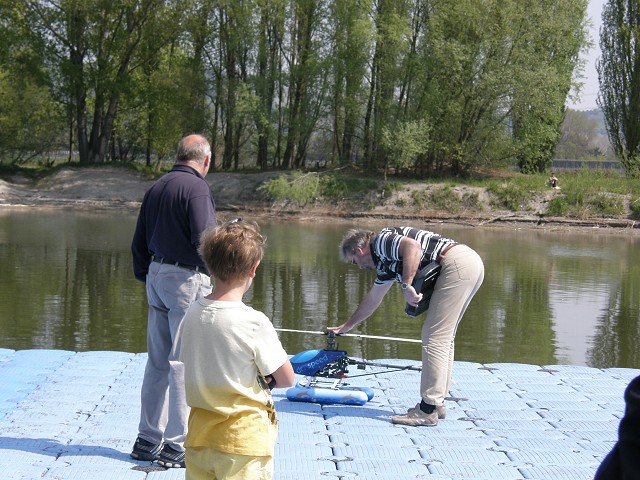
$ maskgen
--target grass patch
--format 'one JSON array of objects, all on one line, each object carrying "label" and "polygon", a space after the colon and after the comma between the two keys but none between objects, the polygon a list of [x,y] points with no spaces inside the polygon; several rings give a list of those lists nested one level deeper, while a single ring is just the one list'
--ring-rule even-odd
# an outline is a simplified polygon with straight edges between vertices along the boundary
[{"label": "grass patch", "polygon": [[635,219],[640,219],[640,197],[635,197],[631,200],[630,204],[631,216]]},{"label": "grass patch", "polygon": [[608,193],[598,193],[591,196],[588,203],[591,211],[596,214],[616,216],[623,215],[625,212],[625,207],[621,196],[619,195]]},{"label": "grass patch", "polygon": [[484,210],[479,194],[476,192],[472,193],[463,193],[462,200],[461,204],[464,211],[470,211],[479,212]]},{"label": "grass patch", "polygon": [[449,186],[444,186],[431,190],[419,191],[413,191],[411,195],[414,205],[418,208],[427,208],[431,210],[438,210],[452,213],[456,213],[460,211],[461,200],[457,193]]},{"label": "grass patch", "polygon": [[266,198],[273,201],[293,203],[302,206],[313,202],[321,198],[335,200],[343,200],[351,198],[365,198],[371,194],[386,197],[390,196],[393,192],[402,187],[400,182],[386,182],[376,179],[316,172],[305,173],[299,172],[294,172],[276,177],[263,183],[258,189]]},{"label": "grass patch", "polygon": [[554,216],[564,216],[569,212],[570,206],[565,196],[559,196],[552,199],[549,203],[547,210],[547,215]]},{"label": "grass patch", "polygon": [[533,192],[525,186],[521,184],[504,181],[493,182],[486,188],[492,195],[491,205],[500,209],[507,209],[512,211],[527,210],[529,201],[533,196]]},{"label": "grass patch", "polygon": [[[432,189],[423,191],[414,191],[410,194],[414,205],[418,208],[427,208],[433,210],[445,211],[451,213],[458,213],[462,211],[483,211],[483,207],[478,193],[464,193],[461,197],[449,184],[444,186],[436,187]],[[402,207],[406,202],[402,201],[403,205],[395,204]]]}]

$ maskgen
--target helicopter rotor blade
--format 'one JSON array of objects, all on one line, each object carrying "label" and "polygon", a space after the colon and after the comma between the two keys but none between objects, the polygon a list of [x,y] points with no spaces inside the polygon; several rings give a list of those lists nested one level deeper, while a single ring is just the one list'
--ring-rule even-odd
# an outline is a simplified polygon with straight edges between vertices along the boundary
[{"label": "helicopter rotor blade", "polygon": [[[421,340],[407,338],[397,337],[378,336],[374,335],[354,334],[345,333],[345,334],[340,333],[335,335],[338,337],[345,337],[362,338],[380,340],[385,340],[406,342],[413,343],[422,343]],[[276,331],[286,332],[301,333],[320,335],[328,335],[330,332],[316,331],[300,330],[280,328],[275,328]]]}]

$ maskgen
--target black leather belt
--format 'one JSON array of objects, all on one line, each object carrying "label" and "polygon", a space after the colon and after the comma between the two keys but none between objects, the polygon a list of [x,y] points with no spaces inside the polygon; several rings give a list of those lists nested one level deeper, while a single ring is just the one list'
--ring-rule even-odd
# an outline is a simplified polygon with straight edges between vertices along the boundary
[{"label": "black leather belt", "polygon": [[459,245],[459,243],[452,243],[443,248],[442,250],[439,255],[438,254],[437,261],[440,262],[442,258],[443,257],[444,257],[448,251],[452,248],[457,245]]},{"label": "black leather belt", "polygon": [[201,266],[189,265],[165,258],[156,256],[152,256],[152,261],[157,263],[164,264],[168,264],[194,271],[200,273],[209,274],[206,268]]}]

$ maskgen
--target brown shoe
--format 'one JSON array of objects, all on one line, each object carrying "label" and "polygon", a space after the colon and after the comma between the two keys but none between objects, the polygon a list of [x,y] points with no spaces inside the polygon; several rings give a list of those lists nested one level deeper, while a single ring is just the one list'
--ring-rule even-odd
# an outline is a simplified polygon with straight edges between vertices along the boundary
[{"label": "brown shoe", "polygon": [[392,423],[409,426],[436,426],[438,423],[438,414],[436,410],[429,414],[425,413],[418,408],[416,409],[412,409],[404,415],[392,416]]},{"label": "brown shoe", "polygon": [[[446,406],[443,402],[442,404],[437,406],[436,409],[438,415],[438,419],[445,419],[446,417]],[[412,407],[408,409],[408,414],[416,410],[420,410],[420,403],[417,403],[415,407]]]}]

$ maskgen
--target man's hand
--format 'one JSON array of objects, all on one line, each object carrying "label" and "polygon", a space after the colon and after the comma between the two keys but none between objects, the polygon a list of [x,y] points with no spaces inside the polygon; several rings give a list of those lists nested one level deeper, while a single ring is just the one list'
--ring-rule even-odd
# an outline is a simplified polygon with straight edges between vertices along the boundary
[{"label": "man's hand", "polygon": [[412,306],[417,306],[420,301],[421,301],[423,296],[422,293],[417,293],[412,285],[408,285],[407,288],[402,291],[406,302]]},{"label": "man's hand", "polygon": [[336,334],[347,333],[351,329],[344,326],[347,324],[342,324],[342,325],[334,327],[326,327],[327,332],[332,332]]}]

